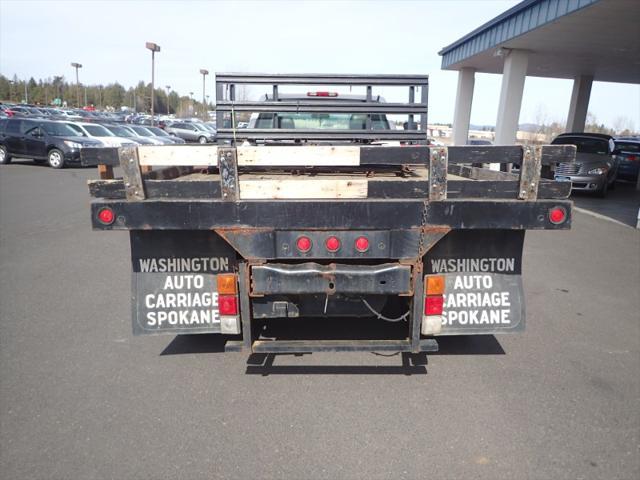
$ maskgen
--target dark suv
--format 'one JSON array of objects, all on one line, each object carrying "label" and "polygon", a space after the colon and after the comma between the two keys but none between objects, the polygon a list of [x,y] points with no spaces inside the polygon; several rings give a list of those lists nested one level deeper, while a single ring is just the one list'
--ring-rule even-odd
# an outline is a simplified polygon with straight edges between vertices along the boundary
[{"label": "dark suv", "polygon": [[8,119],[0,119],[0,164],[6,164],[11,162],[12,158],[27,158],[32,159],[37,163],[47,162],[53,168],[62,168],[69,163],[80,163],[80,149],[88,147],[103,147],[100,141],[78,136],[76,132],[67,125],[59,122],[44,120],[10,118]]}]

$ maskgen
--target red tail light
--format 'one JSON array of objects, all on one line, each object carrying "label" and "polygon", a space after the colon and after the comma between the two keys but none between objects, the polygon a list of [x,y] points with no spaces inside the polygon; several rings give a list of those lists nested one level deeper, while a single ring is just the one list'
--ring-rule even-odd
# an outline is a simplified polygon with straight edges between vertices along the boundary
[{"label": "red tail light", "polygon": [[630,161],[638,161],[640,158],[639,156],[631,155],[626,158]]},{"label": "red tail light", "polygon": [[335,252],[339,250],[341,245],[340,241],[337,237],[333,236],[332,236],[328,238],[327,238],[325,242],[326,249],[330,252]]},{"label": "red tail light", "polygon": [[298,250],[303,253],[307,252],[311,249],[312,245],[311,239],[310,238],[305,236],[302,236],[297,239],[296,244]]},{"label": "red tail light", "polygon": [[425,300],[425,304],[424,311],[425,315],[442,315],[444,302],[444,298],[441,294],[436,296],[427,296]]},{"label": "red tail light", "polygon": [[357,251],[362,253],[367,251],[369,248],[369,240],[365,237],[361,236],[356,239],[355,243],[355,247]]},{"label": "red tail light", "polygon": [[552,224],[559,224],[564,223],[567,217],[567,211],[562,207],[555,207],[550,210],[548,215],[549,219]]},{"label": "red tail light", "polygon": [[337,97],[339,93],[335,92],[321,91],[318,91],[314,92],[307,92],[307,96],[314,97]]},{"label": "red tail light", "polygon": [[230,295],[219,295],[218,302],[220,315],[238,315],[238,310],[237,297]]},{"label": "red tail light", "polygon": [[112,224],[115,220],[115,214],[111,208],[107,207],[103,208],[99,211],[97,216],[99,221],[103,224],[108,225]]}]

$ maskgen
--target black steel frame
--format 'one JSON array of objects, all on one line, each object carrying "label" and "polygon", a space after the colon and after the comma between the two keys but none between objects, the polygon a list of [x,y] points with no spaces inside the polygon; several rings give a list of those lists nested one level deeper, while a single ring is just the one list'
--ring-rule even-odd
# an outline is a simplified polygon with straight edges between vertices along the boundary
[{"label": "black steel frame", "polygon": [[[427,144],[428,75],[311,75],[219,73],[216,76],[216,115],[218,140],[234,143],[240,141],[295,140],[316,141],[352,141],[399,140]],[[273,128],[265,129],[236,129],[234,124],[229,128],[224,127],[225,113],[233,116],[237,112],[268,112],[276,114],[285,112],[358,113],[367,113],[366,130],[345,130],[287,129],[279,128],[274,114]],[[361,86],[366,87],[366,101],[310,99],[294,101],[279,100],[279,87],[284,85]],[[408,130],[371,130],[371,114],[404,114],[408,116]],[[395,103],[385,104],[374,100],[373,86],[378,87],[385,86],[408,87],[408,101],[404,103]],[[237,101],[236,96],[236,85],[270,85],[272,90],[271,100],[259,101]],[[420,115],[419,130],[414,122],[414,115]],[[417,102],[415,91],[419,86],[421,95]]]}]

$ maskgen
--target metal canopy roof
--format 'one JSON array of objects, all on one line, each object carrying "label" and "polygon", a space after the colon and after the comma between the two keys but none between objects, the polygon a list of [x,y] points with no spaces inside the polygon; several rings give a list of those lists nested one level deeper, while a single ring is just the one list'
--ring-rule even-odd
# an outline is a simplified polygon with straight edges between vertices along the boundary
[{"label": "metal canopy roof", "polygon": [[442,58],[442,69],[455,70],[465,67],[473,68],[482,73],[503,73],[503,59],[496,54],[500,48],[525,50],[529,52],[527,76],[559,78],[574,78],[580,75],[592,75],[596,81],[631,83],[640,83],[640,0],[526,0],[440,51]]}]

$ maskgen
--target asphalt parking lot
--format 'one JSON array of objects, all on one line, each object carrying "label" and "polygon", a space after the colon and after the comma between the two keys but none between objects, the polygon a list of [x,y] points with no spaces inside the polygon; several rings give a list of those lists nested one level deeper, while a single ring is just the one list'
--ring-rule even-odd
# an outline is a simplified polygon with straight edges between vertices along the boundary
[{"label": "asphalt parking lot", "polygon": [[528,312],[526,333],[515,336],[441,339],[441,352],[428,356],[426,364],[412,364],[399,355],[384,356],[367,353],[320,354],[258,358],[239,353],[221,353],[216,337],[132,337],[130,324],[128,242],[126,233],[90,231],[86,179],[97,177],[94,169],[71,169],[58,171],[25,163],[0,166],[0,477],[9,479],[328,478],[634,479],[640,477],[640,231],[578,212],[571,232],[529,232],[526,237],[524,273]]}]

